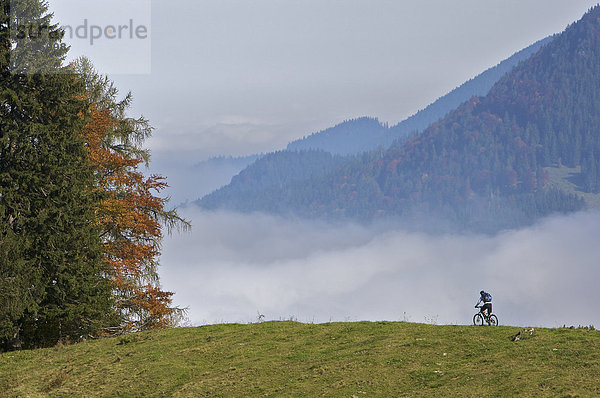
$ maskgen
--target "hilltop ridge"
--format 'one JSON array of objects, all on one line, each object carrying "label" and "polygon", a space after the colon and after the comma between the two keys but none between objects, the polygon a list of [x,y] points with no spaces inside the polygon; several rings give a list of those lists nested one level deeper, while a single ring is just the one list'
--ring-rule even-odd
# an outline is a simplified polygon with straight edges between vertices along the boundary
[{"label": "hilltop ridge", "polygon": [[195,397],[322,396],[342,397],[363,396],[549,396],[590,396],[600,393],[596,377],[600,370],[600,332],[588,329],[537,329],[527,339],[511,341],[523,328],[509,327],[441,326],[398,322],[372,322],[313,324],[302,324],[291,322],[266,322],[246,325],[229,324],[146,332],[53,348],[0,354],[0,397],[95,396]]}]

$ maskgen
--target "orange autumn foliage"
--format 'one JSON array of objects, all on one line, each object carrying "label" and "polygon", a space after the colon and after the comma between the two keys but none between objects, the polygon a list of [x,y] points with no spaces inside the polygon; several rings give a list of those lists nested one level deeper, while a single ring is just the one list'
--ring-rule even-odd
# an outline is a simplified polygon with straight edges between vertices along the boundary
[{"label": "orange autumn foliage", "polygon": [[96,210],[95,222],[100,226],[106,262],[106,271],[112,283],[118,322],[110,331],[118,333],[171,326],[179,309],[171,307],[173,293],[160,290],[157,271],[160,243],[162,238],[161,217],[168,213],[165,209],[166,200],[155,195],[168,186],[163,177],[154,174],[146,178],[138,168],[143,160],[126,151],[120,150],[111,133],[118,123],[109,109],[97,109],[96,105],[91,105],[89,122],[84,130],[90,160],[96,169],[97,189],[102,198]]}]

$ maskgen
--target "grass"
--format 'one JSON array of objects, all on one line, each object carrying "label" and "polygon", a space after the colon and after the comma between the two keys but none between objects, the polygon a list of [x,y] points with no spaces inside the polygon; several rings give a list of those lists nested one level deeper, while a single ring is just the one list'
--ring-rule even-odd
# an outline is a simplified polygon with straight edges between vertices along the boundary
[{"label": "grass", "polygon": [[587,208],[592,209],[600,209],[600,194],[585,193],[581,185],[581,167],[569,168],[565,166],[559,167],[548,167],[544,168],[549,178],[549,185],[557,188],[567,193],[574,194],[584,199]]},{"label": "grass", "polygon": [[47,349],[5,353],[0,355],[0,397],[167,397],[325,397],[480,396],[543,396],[554,397],[597,396],[600,392],[600,332],[586,329],[537,329],[532,337],[514,342],[510,338],[522,329],[509,327],[441,326],[397,322],[309,324],[290,322],[266,322],[246,325],[230,324],[145,332],[118,338],[109,338]]}]

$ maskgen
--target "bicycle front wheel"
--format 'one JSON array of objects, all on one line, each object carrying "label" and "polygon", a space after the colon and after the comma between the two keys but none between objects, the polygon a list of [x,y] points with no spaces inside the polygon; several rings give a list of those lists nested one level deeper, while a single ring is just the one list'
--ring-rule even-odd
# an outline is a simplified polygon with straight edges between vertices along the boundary
[{"label": "bicycle front wheel", "polygon": [[493,315],[490,315],[490,325],[493,326],[498,326],[498,319],[496,315],[495,314],[491,314]]},{"label": "bicycle front wheel", "polygon": [[473,320],[474,325],[481,326],[484,324],[484,319],[481,313],[478,313],[474,315]]}]

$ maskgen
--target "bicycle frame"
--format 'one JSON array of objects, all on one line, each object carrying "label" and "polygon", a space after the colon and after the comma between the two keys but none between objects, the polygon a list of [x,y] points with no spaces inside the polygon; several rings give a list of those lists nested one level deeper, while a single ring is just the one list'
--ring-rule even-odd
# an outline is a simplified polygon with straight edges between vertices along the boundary
[{"label": "bicycle frame", "polygon": [[489,323],[489,319],[491,315],[491,313],[485,313],[482,311],[483,305],[478,305],[474,307],[477,308],[479,308],[479,313],[481,313],[485,320]]},{"label": "bicycle frame", "polygon": [[492,313],[487,314],[481,311],[482,305],[476,305],[475,308],[479,308],[480,310],[473,318],[474,324],[478,325],[477,324],[476,319],[479,314],[481,316],[483,321],[487,322],[488,325],[493,325],[497,326],[498,324],[498,319],[496,315]]}]

